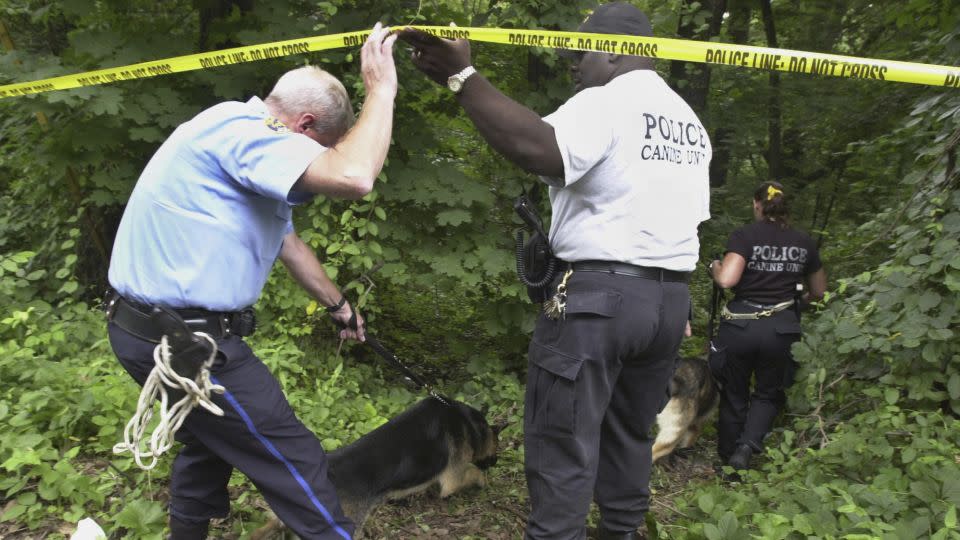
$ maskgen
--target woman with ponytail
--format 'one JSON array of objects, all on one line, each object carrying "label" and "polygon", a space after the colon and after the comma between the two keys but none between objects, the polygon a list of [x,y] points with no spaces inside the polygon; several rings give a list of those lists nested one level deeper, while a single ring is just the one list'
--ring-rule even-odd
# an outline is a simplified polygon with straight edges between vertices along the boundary
[{"label": "woman with ponytail", "polygon": [[733,289],[734,297],[723,309],[718,334],[711,348],[710,368],[721,389],[721,398],[718,423],[718,452],[723,462],[737,469],[748,469],[752,454],[763,451],[763,441],[785,403],[785,390],[792,384],[795,368],[790,348],[801,336],[799,312],[802,305],[822,298],[826,287],[826,278],[816,245],[809,235],[790,226],[788,198],[782,185],[776,182],[764,182],[754,191],[753,206],[754,222],[735,230],[730,236],[723,260],[713,260],[708,269],[718,286]]}]

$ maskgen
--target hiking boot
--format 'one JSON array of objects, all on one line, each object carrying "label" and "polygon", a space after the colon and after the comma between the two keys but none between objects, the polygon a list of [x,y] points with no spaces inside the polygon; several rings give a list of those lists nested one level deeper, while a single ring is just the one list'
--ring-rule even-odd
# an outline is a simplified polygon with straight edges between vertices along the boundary
[{"label": "hiking boot", "polygon": [[171,533],[167,540],[205,540],[207,537],[210,521],[194,522],[190,522],[171,516],[169,524]]},{"label": "hiking boot", "polygon": [[750,468],[749,464],[754,450],[747,444],[739,444],[727,462],[729,466],[736,470],[746,470]]},{"label": "hiking boot", "polygon": [[601,527],[598,530],[598,540],[645,540],[646,536],[640,533],[636,530],[624,532],[618,532],[610,531]]}]

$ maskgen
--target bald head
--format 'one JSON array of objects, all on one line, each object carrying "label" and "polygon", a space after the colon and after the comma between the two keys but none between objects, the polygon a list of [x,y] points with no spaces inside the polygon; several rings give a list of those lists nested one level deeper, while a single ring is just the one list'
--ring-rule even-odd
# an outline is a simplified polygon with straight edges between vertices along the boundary
[{"label": "bald head", "polygon": [[289,129],[310,135],[305,131],[312,128],[325,142],[338,139],[352,126],[354,118],[352,107],[345,88],[339,80],[319,67],[313,66],[306,66],[289,71],[280,77],[265,101],[272,113],[280,119]]}]

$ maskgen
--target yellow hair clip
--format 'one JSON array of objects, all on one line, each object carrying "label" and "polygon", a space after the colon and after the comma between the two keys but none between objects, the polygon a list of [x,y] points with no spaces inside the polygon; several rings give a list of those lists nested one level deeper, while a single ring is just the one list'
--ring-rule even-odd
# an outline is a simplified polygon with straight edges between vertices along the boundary
[{"label": "yellow hair clip", "polygon": [[783,191],[772,186],[768,186],[767,193],[767,200],[770,201],[778,194],[783,195]]}]

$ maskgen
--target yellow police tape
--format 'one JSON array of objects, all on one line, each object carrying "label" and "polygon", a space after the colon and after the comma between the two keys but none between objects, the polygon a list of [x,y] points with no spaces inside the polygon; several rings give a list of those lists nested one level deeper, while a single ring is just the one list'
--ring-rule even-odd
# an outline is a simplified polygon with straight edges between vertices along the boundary
[{"label": "yellow police tape", "polygon": [[[438,36],[494,43],[634,55],[656,58],[859,79],[868,79],[960,88],[960,67],[872,59],[781,49],[664,38],[537,30],[428,26],[412,26]],[[362,45],[370,31],[357,31],[345,33],[288,40],[182,56],[22,83],[0,86],[0,99],[52,91],[61,90],[217,67],[305,53]]]}]

